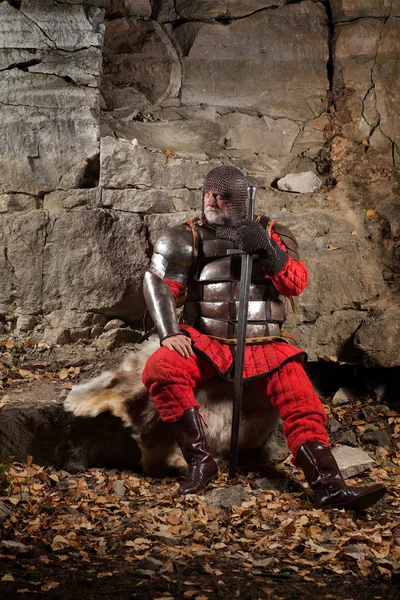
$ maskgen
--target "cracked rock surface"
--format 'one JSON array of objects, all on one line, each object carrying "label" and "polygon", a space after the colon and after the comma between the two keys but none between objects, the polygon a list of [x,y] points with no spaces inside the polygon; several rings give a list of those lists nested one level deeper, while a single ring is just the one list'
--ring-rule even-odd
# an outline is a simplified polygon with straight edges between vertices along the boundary
[{"label": "cracked rock surface", "polygon": [[[288,309],[287,329],[313,360],[325,357],[377,367],[399,366],[398,336],[393,334],[393,322],[398,320],[400,285],[400,208],[398,199],[399,91],[398,77],[400,0],[303,1],[269,0],[64,0],[0,1],[0,129],[2,136],[0,155],[0,326],[8,334],[30,336],[34,342],[64,343],[101,336],[108,321],[116,318],[140,330],[145,308],[140,284],[158,234],[163,230],[201,212],[201,187],[205,174],[215,165],[231,163],[246,172],[250,183],[257,186],[256,208],[294,231],[310,274],[310,285],[297,301],[297,314]],[[303,194],[276,189],[279,178],[310,171],[323,182],[320,191]]]}]

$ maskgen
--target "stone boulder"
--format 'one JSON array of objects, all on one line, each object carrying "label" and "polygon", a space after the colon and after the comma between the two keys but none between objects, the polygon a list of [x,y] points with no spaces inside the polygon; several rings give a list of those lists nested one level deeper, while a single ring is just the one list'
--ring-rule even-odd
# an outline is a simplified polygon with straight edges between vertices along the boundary
[{"label": "stone boulder", "polygon": [[[87,210],[79,208],[69,212],[50,213],[43,265],[43,311],[47,314],[57,310],[75,310],[79,312],[99,312],[106,316],[117,316],[131,322],[142,317],[145,308],[140,294],[143,274],[148,264],[146,235],[142,221],[138,215],[104,209]],[[64,240],[68,240],[67,247]]]},{"label": "stone boulder", "polygon": [[135,108],[141,109],[150,104],[159,104],[166,98],[177,97],[181,83],[181,66],[173,45],[161,26],[155,20],[141,20],[123,17],[108,22],[104,42],[104,67],[102,93],[108,110]]},{"label": "stone boulder", "polygon": [[338,212],[314,209],[295,214],[288,212],[272,212],[273,219],[289,227],[296,237],[299,245],[301,257],[309,271],[309,285],[299,298],[295,298],[296,314],[288,307],[288,320],[284,328],[295,336],[297,345],[306,349],[311,361],[325,356],[336,356],[343,360],[355,360],[356,353],[353,342],[353,337],[361,323],[368,320],[367,305],[378,297],[386,293],[386,288],[378,262],[378,258],[374,253],[368,241],[352,234],[353,224],[350,220]]},{"label": "stone boulder", "polygon": [[34,402],[11,402],[0,408],[0,437],[2,441],[0,452],[0,461],[8,460],[11,455],[16,461],[25,462],[28,456],[32,456],[34,463],[42,465],[53,465],[71,472],[84,471],[92,467],[103,467],[136,470],[140,469],[140,450],[120,420],[108,414],[104,414],[94,419],[74,418],[66,414],[62,406],[54,402]]},{"label": "stone boulder", "polygon": [[97,84],[101,66],[101,46],[103,37],[102,10],[91,5],[86,11],[82,3],[60,3],[56,6],[48,0],[23,0],[18,4],[0,3],[0,36],[1,40],[0,63],[3,73],[0,87],[2,146],[0,161],[0,192],[19,192],[36,195],[59,188],[67,189],[79,187],[85,176],[85,170],[98,154],[98,95]]},{"label": "stone boulder", "polygon": [[[395,100],[399,87],[396,71],[397,58],[400,48],[397,32],[399,26],[400,8],[397,17],[393,16],[386,20],[375,18],[365,18],[338,25],[336,29],[334,46],[335,58],[334,92],[337,99],[336,104],[342,133],[351,140],[366,143],[380,155],[385,156],[388,162],[392,162],[393,143],[396,162],[399,161],[397,147],[400,138],[399,109]],[[381,5],[376,12],[386,12],[388,8]],[[372,17],[374,12],[372,9],[367,16]]]},{"label": "stone boulder", "polygon": [[328,32],[326,12],[320,3],[305,1],[300,3],[283,5],[279,10],[265,10],[244,19],[235,20],[228,24],[184,23],[174,28],[171,32],[181,50],[185,75],[182,84],[182,102],[186,104],[206,104],[256,110],[273,118],[284,118],[303,121],[309,120],[322,113],[326,107],[328,84],[326,69],[328,57]]},{"label": "stone boulder", "polygon": [[310,172],[303,172],[296,174],[289,174],[284,177],[277,182],[278,189],[285,191],[295,192],[302,193],[312,193],[317,191],[320,189],[322,182],[314,173]]},{"label": "stone boulder", "polygon": [[357,331],[355,335],[355,346],[361,355],[361,361],[364,366],[371,367],[381,367],[390,368],[399,365],[400,347],[400,308],[395,306],[374,310],[371,314],[368,320],[365,321]]},{"label": "stone boulder", "polygon": [[330,3],[332,11],[332,15],[335,22],[348,21],[360,18],[377,17],[389,17],[390,14],[400,14],[400,5],[398,0],[389,3],[385,0],[331,0]]}]

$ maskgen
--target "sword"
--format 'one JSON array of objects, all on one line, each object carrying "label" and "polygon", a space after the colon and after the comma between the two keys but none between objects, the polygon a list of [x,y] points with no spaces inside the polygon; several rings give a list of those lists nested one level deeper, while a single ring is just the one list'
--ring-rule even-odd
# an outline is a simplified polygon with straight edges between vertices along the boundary
[{"label": "sword", "polygon": [[[253,255],[245,253],[239,250],[231,250],[229,253],[241,254],[241,273],[239,298],[238,322],[234,386],[231,439],[229,470],[229,478],[235,477],[237,468],[239,436],[240,418],[243,389],[243,374],[246,334],[249,296],[252,269]],[[248,201],[247,219],[253,220],[256,188],[253,186],[248,186]]]}]

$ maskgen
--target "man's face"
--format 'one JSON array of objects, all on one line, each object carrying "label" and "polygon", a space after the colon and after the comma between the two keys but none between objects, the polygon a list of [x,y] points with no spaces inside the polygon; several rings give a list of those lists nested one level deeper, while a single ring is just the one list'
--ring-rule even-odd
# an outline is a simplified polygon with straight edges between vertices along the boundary
[{"label": "man's face", "polygon": [[231,225],[231,221],[228,210],[227,204],[224,195],[214,190],[207,190],[204,194],[204,213],[207,220],[211,225],[226,226]]}]

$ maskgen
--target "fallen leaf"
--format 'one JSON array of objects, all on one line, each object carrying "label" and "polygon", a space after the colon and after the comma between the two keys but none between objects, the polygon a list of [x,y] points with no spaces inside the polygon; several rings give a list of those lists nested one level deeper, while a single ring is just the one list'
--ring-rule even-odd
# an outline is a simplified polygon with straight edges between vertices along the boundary
[{"label": "fallen leaf", "polygon": [[356,230],[353,230],[352,233],[352,235],[358,237],[358,234]]},{"label": "fallen leaf", "polygon": [[60,583],[58,582],[49,582],[49,583],[42,585],[41,590],[46,592],[56,588],[59,587]]},{"label": "fallen leaf", "polygon": [[32,372],[28,370],[20,369],[18,371],[19,375],[23,378],[29,378],[33,376]]},{"label": "fallen leaf", "polygon": [[375,211],[371,209],[366,211],[366,215],[367,217],[371,217],[375,216]]},{"label": "fallen leaf", "polygon": [[8,573],[4,575],[1,579],[1,581],[15,581],[13,575],[10,573]]},{"label": "fallen leaf", "polygon": [[176,156],[176,152],[172,151],[169,150],[169,149],[165,149],[162,151],[163,153],[166,157],[170,157],[170,156],[174,157]]},{"label": "fallen leaf", "polygon": [[296,526],[295,521],[294,519],[290,519],[289,523],[285,524],[283,530],[286,535],[291,535],[295,533],[296,531]]},{"label": "fallen leaf", "polygon": [[331,251],[337,250],[341,248],[339,247],[335,247],[331,245],[328,245],[328,250]]},{"label": "fallen leaf", "polygon": [[60,535],[55,535],[55,536],[51,545],[52,550],[55,551],[61,550],[72,545],[70,541],[69,541],[64,537]]},{"label": "fallen leaf", "polygon": [[381,574],[382,574],[386,577],[384,578],[391,578],[391,571],[378,565],[377,567]]},{"label": "fallen leaf", "polygon": [[12,400],[10,396],[6,394],[7,395],[2,396],[0,400],[0,408],[9,402],[13,401]]},{"label": "fallen leaf", "polygon": [[15,345],[13,341],[12,340],[8,340],[5,345],[6,348],[8,349],[12,349],[14,346]]},{"label": "fallen leaf", "polygon": [[58,377],[60,380],[64,380],[68,378],[68,370],[64,368],[65,369],[61,369],[58,374]]}]

